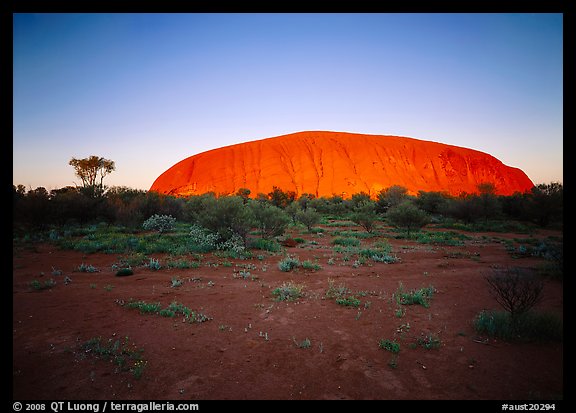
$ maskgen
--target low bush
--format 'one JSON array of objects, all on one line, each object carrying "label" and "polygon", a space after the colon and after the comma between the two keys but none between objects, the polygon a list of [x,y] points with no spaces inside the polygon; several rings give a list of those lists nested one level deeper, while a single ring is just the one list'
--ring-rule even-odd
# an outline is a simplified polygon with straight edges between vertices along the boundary
[{"label": "low bush", "polygon": [[298,258],[296,257],[287,256],[278,263],[278,267],[281,271],[286,272],[292,271],[293,270],[299,267],[301,264]]},{"label": "low bush", "polygon": [[552,313],[530,311],[524,313],[513,320],[509,312],[501,311],[494,311],[482,310],[476,317],[473,322],[473,326],[478,333],[505,340],[512,341],[561,341],[563,337],[563,324],[562,319]]},{"label": "low bush", "polygon": [[421,288],[417,290],[413,289],[406,293],[401,282],[395,294],[396,300],[398,304],[407,305],[413,305],[417,304],[421,305],[426,308],[430,307],[429,306],[429,299],[432,298],[433,294],[435,291],[434,287],[432,286]]},{"label": "low bush", "polygon": [[154,214],[145,221],[142,226],[146,230],[156,231],[161,234],[165,232],[168,232],[174,229],[176,221],[176,219],[170,215],[164,215]]},{"label": "low bush", "polygon": [[304,286],[291,281],[289,282],[284,282],[281,286],[276,288],[272,291],[272,295],[275,296],[277,301],[294,301],[303,296],[303,290]]},{"label": "low bush", "polygon": [[130,269],[129,267],[127,268],[122,268],[117,271],[115,275],[119,277],[125,276],[129,276],[134,274],[134,272],[131,267]]},{"label": "low bush", "polygon": [[395,341],[387,339],[381,339],[379,342],[379,348],[386,350],[394,354],[395,354],[399,353],[400,349],[400,344]]}]

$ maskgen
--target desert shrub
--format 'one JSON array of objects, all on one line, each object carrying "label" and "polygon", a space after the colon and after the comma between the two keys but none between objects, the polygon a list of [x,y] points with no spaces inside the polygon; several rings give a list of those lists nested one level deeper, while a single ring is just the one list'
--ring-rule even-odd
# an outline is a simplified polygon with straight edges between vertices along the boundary
[{"label": "desert shrub", "polygon": [[538,224],[540,227],[546,227],[555,222],[561,224],[563,220],[563,185],[557,182],[553,182],[549,184],[539,184],[532,188],[531,192],[527,198],[526,207],[525,206],[527,218]]},{"label": "desert shrub", "polygon": [[357,254],[361,257],[367,258],[375,262],[394,263],[401,260],[395,255],[391,255],[392,248],[390,244],[387,240],[383,240],[375,243],[370,246],[371,247],[360,249]]},{"label": "desert shrub", "polygon": [[193,250],[197,252],[208,252],[216,249],[217,243],[219,238],[217,234],[212,233],[207,229],[200,226],[200,225],[195,224],[191,226],[189,234],[190,236],[190,241],[193,247]]},{"label": "desert shrub", "polygon": [[121,268],[117,271],[115,275],[120,277],[123,276],[129,276],[134,274],[133,270],[131,268],[127,267],[125,268]]},{"label": "desert shrub", "polygon": [[326,297],[330,299],[336,299],[345,297],[347,295],[351,294],[352,292],[351,290],[347,288],[345,284],[341,284],[338,286],[335,285],[335,281],[332,279],[328,279],[328,288],[325,294]]},{"label": "desert shrub", "polygon": [[358,247],[356,246],[360,246],[361,241],[360,240],[356,238],[342,237],[336,237],[332,242],[333,245],[353,246]]},{"label": "desert shrub", "polygon": [[561,341],[563,337],[563,320],[554,314],[543,312],[528,311],[518,316],[513,320],[510,313],[505,311],[494,311],[482,310],[475,318],[473,322],[473,326],[478,333],[505,340],[534,341]]},{"label": "desert shrub", "polygon": [[159,313],[162,308],[161,304],[159,302],[153,303],[148,303],[144,301],[131,301],[127,303],[126,302],[125,307],[131,309],[138,309],[141,314],[155,314]]},{"label": "desert shrub", "polygon": [[275,296],[277,301],[294,301],[303,296],[303,290],[304,286],[291,281],[289,282],[284,282],[281,286],[276,288],[272,291],[272,295]]},{"label": "desert shrub", "polygon": [[416,236],[416,240],[418,243],[429,244],[437,244],[455,246],[459,246],[464,245],[464,240],[470,239],[469,236],[452,231],[420,231]]},{"label": "desert shrub", "polygon": [[234,232],[230,237],[223,241],[217,244],[217,249],[223,251],[228,251],[234,254],[240,255],[245,252],[246,248],[245,247],[244,241],[240,235]]},{"label": "desert shrub", "polygon": [[336,298],[335,302],[340,305],[345,306],[347,306],[357,308],[361,305],[361,300],[351,295],[349,296]]},{"label": "desert shrub", "polygon": [[170,215],[162,215],[154,214],[144,222],[142,226],[145,230],[149,230],[156,231],[161,234],[173,230],[176,222],[176,218],[175,218]]},{"label": "desert shrub", "polygon": [[366,257],[368,258],[375,262],[379,262],[389,264],[398,262],[401,259],[396,256],[385,253],[380,253],[376,252],[369,255]]},{"label": "desert shrub", "polygon": [[411,231],[417,229],[424,227],[429,221],[428,215],[422,210],[416,207],[412,202],[408,201],[389,209],[386,215],[387,221],[394,226],[405,230],[409,236]]},{"label": "desert shrub", "polygon": [[540,268],[540,272],[550,277],[559,279],[563,278],[563,240],[559,242],[552,242],[540,241],[538,245],[533,248],[531,254],[535,256],[544,258],[547,262]]},{"label": "desert shrub", "polygon": [[429,301],[432,297],[435,290],[433,286],[426,287],[418,289],[413,289],[407,292],[403,290],[404,288],[401,282],[398,288],[394,295],[398,304],[407,305],[415,305],[419,304],[426,308],[430,307],[429,306]]},{"label": "desert shrub", "polygon": [[421,333],[420,337],[417,338],[416,341],[418,345],[428,350],[432,349],[436,349],[440,347],[441,345],[441,341],[437,335],[432,333]]},{"label": "desert shrub", "polygon": [[106,342],[100,337],[93,338],[83,343],[81,349],[84,354],[91,354],[99,358],[110,361],[122,371],[130,371],[136,379],[140,379],[147,363],[142,357],[143,350],[135,348],[134,345],[129,345],[129,338],[127,335],[123,341],[116,339],[114,342],[111,338]]},{"label": "desert shrub", "polygon": [[321,265],[315,262],[313,262],[309,260],[305,260],[300,263],[300,267],[304,268],[302,269],[312,270],[316,271],[321,269],[322,268]]},{"label": "desert shrub", "polygon": [[227,241],[236,235],[241,239],[245,246],[247,243],[247,236],[254,224],[254,218],[251,209],[245,206],[242,198],[238,196],[225,196],[220,198],[208,197],[202,198],[203,213],[197,216],[197,224],[207,229],[212,233],[218,235],[218,243],[222,243]]},{"label": "desert shrub", "polygon": [[99,271],[97,268],[90,264],[81,263],[81,265],[77,267],[77,271],[82,272],[94,273]]},{"label": "desert shrub", "polygon": [[277,241],[273,240],[269,240],[260,238],[258,239],[254,239],[249,242],[249,246],[252,248],[271,252],[278,252],[282,249],[280,245]]},{"label": "desert shrub", "polygon": [[262,238],[267,239],[277,236],[283,235],[290,219],[286,213],[283,210],[276,206],[265,203],[255,201],[250,203],[250,208],[256,224],[260,232]]},{"label": "desert shrub", "polygon": [[407,188],[398,185],[394,185],[390,187],[382,190],[377,194],[376,206],[375,204],[377,213],[386,213],[389,209],[399,205],[407,200],[411,199],[407,192]]},{"label": "desert shrub", "polygon": [[309,207],[305,210],[301,210],[296,213],[296,220],[306,226],[307,230],[311,231],[313,226],[319,223],[321,219],[321,215],[313,208]]},{"label": "desert shrub", "polygon": [[298,342],[293,336],[293,341],[298,348],[306,349],[311,347],[311,340],[308,338],[306,338],[300,342]]},{"label": "desert shrub", "polygon": [[400,344],[397,342],[393,340],[385,339],[381,339],[379,342],[379,348],[386,350],[394,354],[395,354],[399,353],[400,349]]},{"label": "desert shrub", "polygon": [[298,258],[296,257],[288,256],[283,259],[279,261],[278,266],[279,269],[284,272],[288,272],[293,270],[299,267],[301,264]]},{"label": "desert shrub", "polygon": [[194,311],[182,304],[174,301],[165,308],[164,309],[160,303],[148,303],[144,301],[130,301],[124,305],[125,307],[131,309],[138,309],[141,314],[152,314],[164,317],[172,318],[180,314],[184,316],[184,321],[191,323],[201,323],[212,319],[211,317],[199,312]]},{"label": "desert shrub", "polygon": [[512,321],[516,320],[519,316],[531,310],[542,298],[542,292],[544,285],[541,279],[528,271],[517,267],[510,267],[502,269],[493,269],[493,273],[484,277],[489,285],[491,293],[496,300],[510,315]]},{"label": "desert shrub", "polygon": [[370,201],[370,202],[361,203],[355,207],[349,217],[351,221],[359,225],[363,228],[369,233],[372,233],[379,218],[378,214],[376,212],[374,203]]},{"label": "desert shrub", "polygon": [[162,267],[159,260],[160,259],[150,258],[148,263],[145,265],[150,269],[156,271],[160,270]]},{"label": "desert shrub", "polygon": [[273,186],[272,192],[268,193],[267,196],[271,203],[273,205],[277,207],[284,208],[286,207],[295,200],[296,194],[294,191],[283,191],[280,187]]},{"label": "desert shrub", "polygon": [[414,202],[416,206],[430,214],[440,214],[444,211],[447,204],[451,198],[449,194],[441,192],[427,191],[422,191],[422,190],[418,192],[418,195]]},{"label": "desert shrub", "polygon": [[187,269],[194,268],[198,268],[200,267],[200,263],[196,261],[190,260],[188,260],[184,258],[179,258],[181,259],[170,259],[166,261],[166,266],[169,268]]},{"label": "desert shrub", "polygon": [[36,280],[31,281],[29,285],[34,290],[39,291],[52,288],[56,285],[56,282],[52,279],[48,279],[50,280],[47,280],[42,283],[40,281]]}]

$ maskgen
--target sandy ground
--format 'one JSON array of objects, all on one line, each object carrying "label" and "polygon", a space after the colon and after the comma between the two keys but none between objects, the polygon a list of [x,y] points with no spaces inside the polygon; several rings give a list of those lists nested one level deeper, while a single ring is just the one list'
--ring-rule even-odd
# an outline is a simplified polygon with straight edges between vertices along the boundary
[{"label": "sandy ground", "polygon": [[[154,399],[185,400],[231,399],[522,399],[558,399],[563,397],[563,343],[509,343],[478,336],[471,323],[481,309],[499,309],[483,277],[494,266],[538,267],[543,261],[535,257],[513,258],[505,249],[502,238],[528,237],[524,234],[475,233],[463,246],[426,245],[400,239],[389,240],[401,262],[390,264],[368,262],[358,267],[333,251],[331,227],[323,234],[293,234],[311,241],[275,254],[256,250],[251,260],[224,259],[205,253],[200,268],[151,270],[139,266],[131,277],[116,277],[112,266],[120,256],[113,254],[84,254],[45,244],[13,250],[13,399]],[[112,340],[129,338],[130,345],[143,350],[142,357],[147,362],[140,378],[83,349],[81,344],[95,337]],[[175,300],[212,318],[204,323],[184,323],[182,317],[167,318],[156,315],[142,315],[124,304],[132,300],[159,302],[165,307]],[[419,305],[399,306],[393,297],[401,282],[405,290],[431,286],[436,290],[428,308]],[[330,279],[361,295],[359,308],[344,307],[325,297]],[[562,282],[546,280],[543,300],[537,307],[563,315]],[[285,252],[320,263],[321,270],[280,271],[277,264]],[[276,302],[271,292],[287,280],[304,285],[305,297],[293,302]],[[431,333],[440,340],[440,348],[428,349],[418,345],[416,340]],[[380,339],[396,340],[402,349],[396,356],[378,346]],[[36,279],[42,282],[53,277],[57,284],[53,288],[36,292],[28,284]],[[97,273],[81,273],[75,269],[83,262],[99,268]],[[185,281],[179,288],[170,287],[173,276]],[[532,236],[545,237],[554,233],[541,231]],[[239,276],[240,270],[251,272],[248,279]],[[53,268],[62,270],[62,275],[51,276]],[[308,338],[309,348],[298,346]],[[396,312],[401,307],[405,312],[400,318]],[[161,262],[167,257],[157,254]]]}]

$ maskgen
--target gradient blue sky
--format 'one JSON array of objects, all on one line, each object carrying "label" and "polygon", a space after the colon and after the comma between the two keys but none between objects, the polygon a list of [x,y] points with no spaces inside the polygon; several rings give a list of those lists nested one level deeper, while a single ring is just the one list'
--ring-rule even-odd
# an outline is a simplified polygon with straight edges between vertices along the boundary
[{"label": "gradient blue sky", "polygon": [[522,169],[535,183],[563,182],[563,14],[14,14],[13,93],[13,183],[35,188],[42,185],[49,190],[79,183],[68,160],[99,155],[116,161],[116,171],[105,179],[106,185],[148,189],[159,175],[175,163],[191,155],[222,146],[306,130],[324,130],[404,136],[467,147],[489,153],[505,163]]}]

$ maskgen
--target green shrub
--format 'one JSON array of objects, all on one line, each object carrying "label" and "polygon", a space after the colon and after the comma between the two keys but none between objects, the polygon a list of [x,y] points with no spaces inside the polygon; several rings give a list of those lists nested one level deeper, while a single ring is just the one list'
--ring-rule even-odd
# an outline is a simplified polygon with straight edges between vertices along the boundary
[{"label": "green shrub", "polygon": [[[218,244],[224,243],[235,236],[239,237],[243,246],[247,244],[247,237],[255,222],[251,209],[247,208],[242,197],[238,196],[224,196],[219,198],[211,197],[206,197],[202,198],[202,213],[198,214],[196,218],[198,225],[207,229],[213,234],[218,234]],[[223,250],[229,248],[219,248]]]},{"label": "green shrub", "polygon": [[171,231],[175,228],[176,219],[170,215],[164,215],[154,214],[145,221],[142,226],[145,230],[158,231],[160,234]]},{"label": "green shrub", "polygon": [[209,231],[209,230],[198,225],[195,224],[191,226],[189,233],[190,237],[190,242],[196,252],[208,252],[216,249],[218,241],[218,235]]},{"label": "green shrub", "polygon": [[435,291],[434,287],[432,286],[427,287],[416,290],[412,290],[406,293],[401,282],[399,287],[395,293],[396,300],[398,304],[409,305],[419,304],[426,308],[430,307],[429,306],[429,300],[432,296]]},{"label": "green shrub", "polygon": [[118,339],[114,340],[110,339],[105,343],[101,337],[93,338],[83,343],[81,347],[84,354],[91,354],[95,356],[112,362],[122,371],[130,371],[136,379],[140,379],[147,363],[142,357],[143,350],[134,347],[129,345],[129,339],[127,335],[123,341]]},{"label": "green shrub", "polygon": [[355,247],[360,246],[361,241],[360,240],[356,238],[342,237],[336,237],[332,242],[333,245],[353,246]]},{"label": "green shrub", "polygon": [[256,224],[263,239],[269,239],[273,237],[283,235],[286,228],[290,220],[289,216],[279,207],[266,203],[256,201],[252,201],[249,205]]},{"label": "green shrub", "polygon": [[436,244],[454,246],[459,246],[464,245],[464,240],[470,239],[470,237],[453,231],[448,231],[444,232],[438,231],[429,231],[427,232],[421,232],[417,234],[416,239],[417,243],[432,244]]},{"label": "green shrub", "polygon": [[33,280],[29,285],[34,290],[39,291],[52,288],[56,285],[56,282],[52,279],[48,280],[47,280],[43,283],[37,280]]},{"label": "green shrub", "polygon": [[387,339],[381,339],[379,342],[379,348],[386,350],[394,354],[395,354],[399,353],[400,349],[400,344],[395,341],[394,341]]},{"label": "green shrub", "polygon": [[131,309],[138,309],[141,314],[153,314],[171,318],[179,314],[184,315],[184,320],[190,323],[201,323],[210,320],[211,318],[202,313],[193,311],[189,308],[180,303],[173,301],[167,308],[163,309],[160,303],[147,303],[144,301],[131,301],[124,305]]},{"label": "green shrub", "polygon": [[131,301],[124,305],[131,309],[138,309],[141,314],[157,314],[162,308],[160,302],[152,303],[147,303],[143,301]]},{"label": "green shrub", "polygon": [[294,301],[303,296],[303,290],[304,286],[299,284],[295,284],[295,283],[291,281],[289,282],[285,282],[279,287],[278,287],[272,291],[272,295],[275,296],[277,301]]},{"label": "green shrub", "polygon": [[92,273],[100,271],[96,268],[96,267],[82,263],[81,265],[77,267],[77,270],[80,272],[85,272]]},{"label": "green shrub", "polygon": [[306,349],[311,347],[311,343],[310,339],[306,338],[302,341],[299,344],[293,336],[293,341],[298,348],[301,348]]},{"label": "green shrub", "polygon": [[301,223],[305,225],[308,231],[311,231],[313,226],[319,223],[321,219],[321,215],[313,208],[309,207],[305,210],[302,210],[297,212],[295,216],[296,220]]},{"label": "green shrub", "polygon": [[352,307],[357,308],[360,306],[361,302],[359,299],[353,296],[347,296],[349,297],[344,297],[336,298],[336,303],[343,306],[348,306]]},{"label": "green shrub", "polygon": [[156,271],[160,270],[162,267],[162,266],[159,261],[159,259],[150,258],[148,263],[146,266],[150,269]]},{"label": "green shrub", "polygon": [[278,263],[278,267],[281,271],[286,272],[292,271],[292,270],[297,268],[300,266],[300,262],[298,258],[296,257],[287,256]]},{"label": "green shrub", "polygon": [[169,268],[187,269],[194,268],[198,268],[200,267],[200,263],[195,261],[185,260],[187,259],[174,259],[170,260],[167,260],[165,265]]},{"label": "green shrub", "polygon": [[421,228],[429,222],[429,218],[425,211],[422,210],[417,207],[409,200],[389,209],[386,214],[386,219],[394,226],[405,230],[409,236],[411,231]]},{"label": "green shrub", "polygon": [[122,268],[117,271],[115,275],[120,277],[123,276],[129,276],[134,274],[133,270],[129,267],[125,268]]},{"label": "green shrub", "polygon": [[333,299],[344,298],[346,295],[351,294],[351,290],[346,287],[345,284],[340,284],[339,286],[335,286],[335,283],[333,279],[328,279],[328,289],[325,294],[326,298]]},{"label": "green shrub", "polygon": [[174,288],[182,286],[183,282],[182,280],[177,277],[172,277],[171,282],[171,287]]},{"label": "green shrub", "polygon": [[280,245],[277,241],[273,240],[266,239],[260,238],[256,238],[258,239],[251,240],[249,244],[250,247],[256,249],[272,252],[278,252],[282,249]]},{"label": "green shrub", "polygon": [[441,342],[437,335],[430,333],[426,334],[422,333],[421,337],[417,338],[417,344],[429,350],[439,348],[441,344]]},{"label": "green shrub", "polygon": [[379,218],[378,214],[376,212],[374,203],[369,200],[367,202],[363,202],[356,206],[353,211],[349,216],[349,219],[363,228],[369,233],[372,233]]},{"label": "green shrub", "polygon": [[322,268],[320,264],[313,262],[309,260],[306,260],[302,262],[301,261],[300,266],[304,269],[316,271],[321,269]]},{"label": "green shrub", "polygon": [[555,315],[550,313],[529,311],[524,313],[513,320],[509,312],[501,311],[494,311],[482,310],[475,318],[473,322],[474,328],[478,333],[505,340],[514,341],[561,341],[563,338],[563,324],[562,319]]}]

